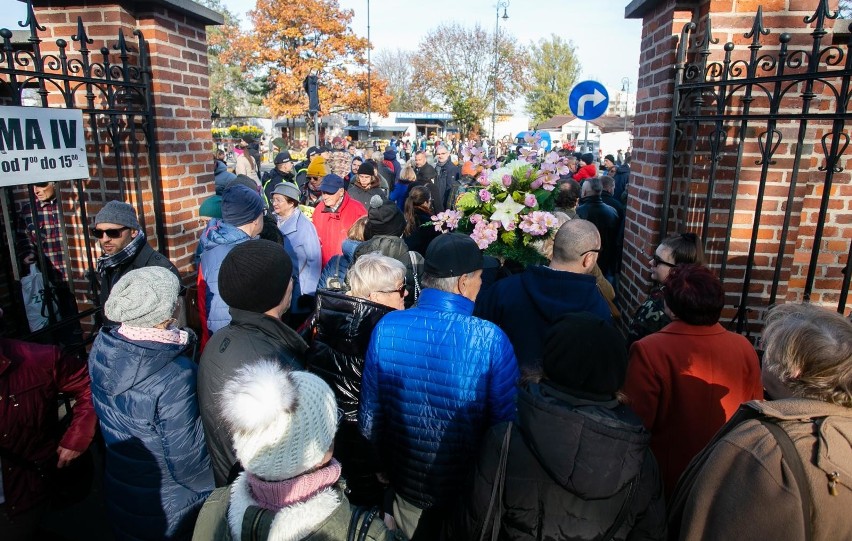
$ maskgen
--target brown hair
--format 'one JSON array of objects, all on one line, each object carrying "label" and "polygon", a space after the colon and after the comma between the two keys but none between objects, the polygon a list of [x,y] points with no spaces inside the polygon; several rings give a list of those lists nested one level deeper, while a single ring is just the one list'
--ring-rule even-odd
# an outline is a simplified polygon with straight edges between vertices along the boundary
[{"label": "brown hair", "polygon": [[403,235],[408,236],[412,235],[417,228],[422,224],[417,224],[415,209],[424,203],[430,202],[430,191],[428,187],[424,186],[413,186],[410,190],[405,203],[404,215],[406,224]]},{"label": "brown hair", "polygon": [[671,250],[674,264],[698,264],[703,265],[705,261],[704,254],[700,238],[695,233],[687,232],[685,233],[673,235],[663,240],[660,245],[667,247]]},{"label": "brown hair", "polygon": [[363,241],[365,240],[364,236],[365,228],[367,221],[367,217],[366,215],[357,219],[352,225],[347,232],[347,238],[352,240]]},{"label": "brown hair", "polygon": [[772,309],[767,317],[762,339],[765,345],[763,362],[766,370],[777,376],[796,396],[819,400],[852,409],[852,323],[837,312],[808,304],[783,304]]}]

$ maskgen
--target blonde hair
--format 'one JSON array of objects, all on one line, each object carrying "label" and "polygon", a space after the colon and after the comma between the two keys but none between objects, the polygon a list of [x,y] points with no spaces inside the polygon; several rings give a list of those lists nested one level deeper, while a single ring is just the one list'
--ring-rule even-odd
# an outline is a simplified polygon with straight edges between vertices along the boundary
[{"label": "blonde hair", "polygon": [[364,241],[365,239],[365,229],[368,217],[366,215],[357,219],[347,231],[347,238],[351,240]]},{"label": "blonde hair", "polygon": [[350,287],[350,295],[367,299],[372,292],[390,291],[397,288],[399,282],[404,282],[407,270],[404,264],[397,260],[383,255],[378,252],[372,252],[360,256],[348,271],[347,277]]},{"label": "blonde hair", "polygon": [[764,366],[769,372],[776,375],[796,396],[824,401],[852,409],[852,323],[837,312],[808,304],[783,304],[772,309],[767,317],[762,339],[765,345]]},{"label": "blonde hair", "polygon": [[402,167],[400,175],[400,180],[403,180],[411,182],[416,180],[416,174],[413,167],[409,164]]}]

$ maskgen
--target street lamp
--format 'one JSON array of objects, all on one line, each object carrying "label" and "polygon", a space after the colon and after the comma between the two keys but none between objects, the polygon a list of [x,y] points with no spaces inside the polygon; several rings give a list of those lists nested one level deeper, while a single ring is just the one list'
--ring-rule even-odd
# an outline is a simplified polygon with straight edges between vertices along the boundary
[{"label": "street lamp", "polygon": [[[509,0],[499,0],[496,6],[495,36],[494,41],[494,56],[493,90],[494,94],[493,99],[492,122],[492,138],[495,145],[497,140],[496,133],[497,101],[497,92],[496,85],[498,72],[499,56],[499,24],[501,17],[504,21],[509,18],[506,10],[509,4]],[[500,14],[501,7],[503,10],[502,18]]]},{"label": "street lamp", "polygon": [[622,85],[622,92],[624,92],[624,131],[627,131],[628,123],[628,107],[629,97],[630,81],[628,77],[624,77],[621,81]]}]

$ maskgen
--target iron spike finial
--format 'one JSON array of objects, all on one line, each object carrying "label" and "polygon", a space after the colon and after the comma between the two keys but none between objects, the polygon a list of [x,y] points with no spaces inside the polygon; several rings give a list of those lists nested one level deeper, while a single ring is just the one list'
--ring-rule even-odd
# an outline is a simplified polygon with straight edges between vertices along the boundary
[{"label": "iron spike finial", "polygon": [[86,49],[88,44],[92,44],[93,40],[89,38],[87,34],[81,17],[78,16],[77,23],[77,33],[70,38],[74,41],[80,41],[81,50]]},{"label": "iron spike finial", "polygon": [[702,53],[709,55],[710,44],[719,44],[719,39],[713,37],[712,24],[712,20],[710,16],[706,16],[706,21],[704,35],[700,39],[696,39],[696,46],[700,48]]},{"label": "iron spike finial", "polygon": [[753,22],[753,26],[748,33],[744,34],[744,38],[752,38],[752,43],[750,48],[760,48],[760,35],[764,36],[769,34],[771,30],[764,26],[763,14],[763,10],[762,6],[758,6],[757,12]]},{"label": "iron spike finial", "polygon": [[819,0],[819,3],[813,15],[804,18],[805,24],[817,23],[817,30],[822,30],[824,27],[825,19],[834,19],[838,18],[840,11],[838,10],[832,13],[829,6],[829,0]]},{"label": "iron spike finial", "polygon": [[36,31],[45,31],[46,27],[39,25],[36,18],[32,1],[31,0],[26,2],[27,10],[27,19],[24,21],[18,21],[18,25],[22,28],[30,28],[34,36]]}]

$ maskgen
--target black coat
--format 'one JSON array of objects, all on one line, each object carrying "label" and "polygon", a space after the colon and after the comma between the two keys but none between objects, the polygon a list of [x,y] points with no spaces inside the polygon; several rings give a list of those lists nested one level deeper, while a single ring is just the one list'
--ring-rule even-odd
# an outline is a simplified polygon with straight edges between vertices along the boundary
[{"label": "black coat", "polygon": [[199,407],[207,444],[214,472],[216,487],[226,486],[229,472],[237,460],[233,450],[232,440],[225,426],[220,407],[219,396],[226,381],[234,377],[236,371],[247,363],[263,359],[278,360],[283,366],[298,370],[303,369],[307,345],[300,336],[278,319],[263,314],[230,308],[231,322],[214,333],[206,345],[200,360],[197,384]]},{"label": "black coat", "polygon": [[436,168],[437,176],[435,183],[437,187],[437,191],[441,194],[441,211],[451,207],[452,201],[449,201],[450,194],[456,192],[459,186],[460,168],[452,162],[449,158],[444,165],[437,164]]},{"label": "black coat", "polygon": [[415,214],[415,227],[411,235],[402,237],[409,249],[418,253],[424,256],[429,245],[440,233],[431,225],[423,225],[431,221],[431,214],[416,209]]},{"label": "black coat", "polygon": [[602,272],[606,275],[611,275],[616,272],[621,255],[619,250],[618,241],[620,226],[618,211],[610,206],[604,203],[600,195],[594,195],[580,199],[580,204],[577,208],[577,217],[592,222],[598,230],[601,237],[601,252],[598,259],[598,264]]},{"label": "black coat", "polygon": [[[569,539],[573,540],[600,539],[614,522],[626,499],[630,483],[635,483],[635,491],[622,524],[615,532],[614,540],[660,540],[666,538],[665,512],[661,481],[657,465],[649,448],[650,435],[643,427],[640,419],[627,407],[616,402],[595,402],[578,399],[545,383],[524,387],[519,393],[517,421],[512,430],[506,470],[500,540]],[[489,431],[474,472],[473,490],[464,510],[463,525],[467,539],[478,539],[490,498],[503,440],[507,427],[505,423],[494,427]]]},{"label": "black coat", "polygon": [[343,465],[343,477],[347,480],[350,501],[357,505],[376,505],[381,503],[383,488],[377,481],[374,473],[379,470],[372,458],[373,454],[370,443],[359,433],[357,415],[360,401],[361,383],[365,356],[372,332],[379,321],[391,308],[339,292],[318,289],[316,298],[317,306],[309,321],[308,331],[311,348],[308,355],[307,369],[322,378],[334,391],[338,406],[343,412],[343,417],[335,439],[334,455]]}]

